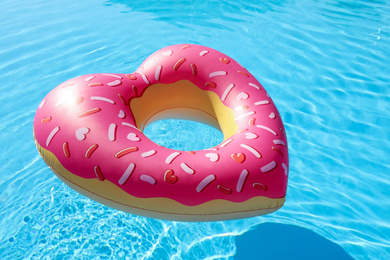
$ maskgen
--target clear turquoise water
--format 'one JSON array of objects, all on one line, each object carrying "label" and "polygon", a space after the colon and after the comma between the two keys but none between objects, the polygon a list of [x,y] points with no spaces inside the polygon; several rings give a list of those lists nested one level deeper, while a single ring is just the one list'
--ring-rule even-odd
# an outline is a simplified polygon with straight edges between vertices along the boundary
[{"label": "clear turquoise water", "polygon": [[[354,259],[387,259],[390,254],[390,113],[390,3],[386,1],[338,1],[334,0],[270,1],[219,1],[203,3],[199,1],[84,1],[67,0],[61,1],[18,1],[4,0],[0,12],[0,163],[0,259],[232,259],[236,251],[236,237],[265,222],[287,224],[310,230],[340,246]],[[256,76],[274,100],[285,123],[290,147],[290,174],[287,201],[282,209],[272,215],[241,220],[209,223],[187,223],[163,221],[134,216],[116,211],[96,203],[74,192],[57,179],[45,165],[35,149],[32,136],[32,123],[35,110],[46,93],[63,81],[83,74],[103,72],[125,73],[134,71],[149,54],[165,46],[178,43],[192,43],[210,46],[234,58]]]},{"label": "clear turquoise water", "polygon": [[147,137],[156,143],[165,147],[178,150],[191,151],[202,150],[216,146],[223,142],[223,135],[221,131],[215,128],[199,122],[177,119],[166,119],[157,121],[149,125],[145,128],[144,133]]}]

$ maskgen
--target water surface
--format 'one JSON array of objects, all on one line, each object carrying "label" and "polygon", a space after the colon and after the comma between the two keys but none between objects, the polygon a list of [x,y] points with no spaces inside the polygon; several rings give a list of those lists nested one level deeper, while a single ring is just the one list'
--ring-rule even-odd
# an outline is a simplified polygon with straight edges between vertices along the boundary
[{"label": "water surface", "polygon": [[[287,224],[306,229],[340,246],[347,254],[356,259],[386,259],[390,253],[390,202],[389,198],[390,150],[390,68],[388,64],[390,56],[390,3],[386,1],[313,1],[221,1],[202,3],[198,1],[161,1],[46,1],[4,0],[0,12],[0,142],[0,259],[157,259],[232,259],[236,251],[235,237],[262,223]],[[53,87],[70,78],[89,73],[126,73],[134,71],[149,54],[165,46],[180,43],[189,43],[206,45],[227,54],[251,71],[265,87],[277,106],[285,124],[290,148],[290,174],[286,205],[281,210],[268,216],[232,221],[205,223],[170,222],[139,217],[116,211],[96,203],[71,190],[52,174],[36,151],[32,136],[32,123],[35,111],[41,100]]]}]

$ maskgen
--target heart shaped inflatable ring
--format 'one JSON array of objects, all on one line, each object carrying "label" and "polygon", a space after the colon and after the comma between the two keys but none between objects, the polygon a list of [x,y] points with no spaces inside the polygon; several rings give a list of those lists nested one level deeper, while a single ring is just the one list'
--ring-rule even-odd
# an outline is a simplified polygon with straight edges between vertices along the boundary
[{"label": "heart shaped inflatable ring", "polygon": [[[171,220],[192,221],[209,221],[235,219],[261,215],[276,211],[284,204],[288,177],[288,153],[286,136],[281,118],[274,104],[266,91],[253,75],[231,58],[218,51],[199,45],[184,44],[166,47],[149,56],[133,74],[100,73],[77,77],[61,84],[52,90],[40,103],[34,119],[34,138],[38,151],[49,166],[62,181],[78,192],[105,205],[127,212],[144,216]],[[144,127],[157,120],[168,118],[190,119],[208,124],[220,130],[224,136],[223,142],[213,148],[197,151],[180,151],[158,146],[143,134]]]}]

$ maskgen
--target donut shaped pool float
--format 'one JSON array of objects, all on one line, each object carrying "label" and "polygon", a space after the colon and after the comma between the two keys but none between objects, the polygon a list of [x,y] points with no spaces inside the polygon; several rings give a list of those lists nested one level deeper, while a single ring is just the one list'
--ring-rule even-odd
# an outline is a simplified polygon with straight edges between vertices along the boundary
[{"label": "donut shaped pool float", "polygon": [[[287,142],[282,120],[274,104],[266,91],[253,75],[231,58],[220,52],[200,45],[183,44],[166,47],[149,56],[134,73],[128,74],[101,73],[82,76],[67,81],[54,88],[40,103],[34,119],[34,137],[37,148],[46,163],[63,182],[83,195],[108,206],[134,214],[161,219],[187,221],[210,221],[234,219],[262,215],[276,211],[284,204],[289,170]],[[144,128],[152,122],[168,118],[187,119],[205,123],[215,127],[223,133],[224,139],[222,143],[212,148],[196,151],[179,151],[157,145],[143,134]]]}]

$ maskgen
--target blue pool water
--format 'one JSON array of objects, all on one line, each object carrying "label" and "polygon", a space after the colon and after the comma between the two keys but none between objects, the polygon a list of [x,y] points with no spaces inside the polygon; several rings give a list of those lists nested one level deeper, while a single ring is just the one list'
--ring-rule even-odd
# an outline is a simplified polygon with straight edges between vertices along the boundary
[{"label": "blue pool water", "polygon": [[[0,210],[0,259],[233,259],[240,254],[243,259],[262,259],[267,255],[252,241],[274,242],[267,245],[275,252],[287,251],[296,244],[294,258],[301,259],[328,251],[336,252],[333,259],[389,259],[390,251],[390,50],[390,1],[341,1],[337,0],[265,1],[149,1],[111,0],[17,1],[3,0],[0,9]],[[290,148],[290,173],[286,204],[282,209],[270,215],[241,220],[206,223],[170,222],[129,215],[98,204],[71,190],[52,174],[36,151],[32,136],[32,123],[35,111],[44,95],[65,80],[88,73],[125,73],[134,71],[149,54],[163,47],[179,43],[190,43],[206,45],[229,55],[249,70],[265,87],[277,106],[285,124]],[[172,136],[161,135],[163,144],[182,147],[187,141],[178,141]],[[163,127],[156,127],[150,134],[155,136]]]},{"label": "blue pool water", "polygon": [[156,143],[165,147],[178,150],[191,151],[202,150],[216,146],[223,142],[223,135],[221,131],[215,128],[202,123],[187,120],[175,119],[158,120],[145,128],[144,133],[147,137]]}]

